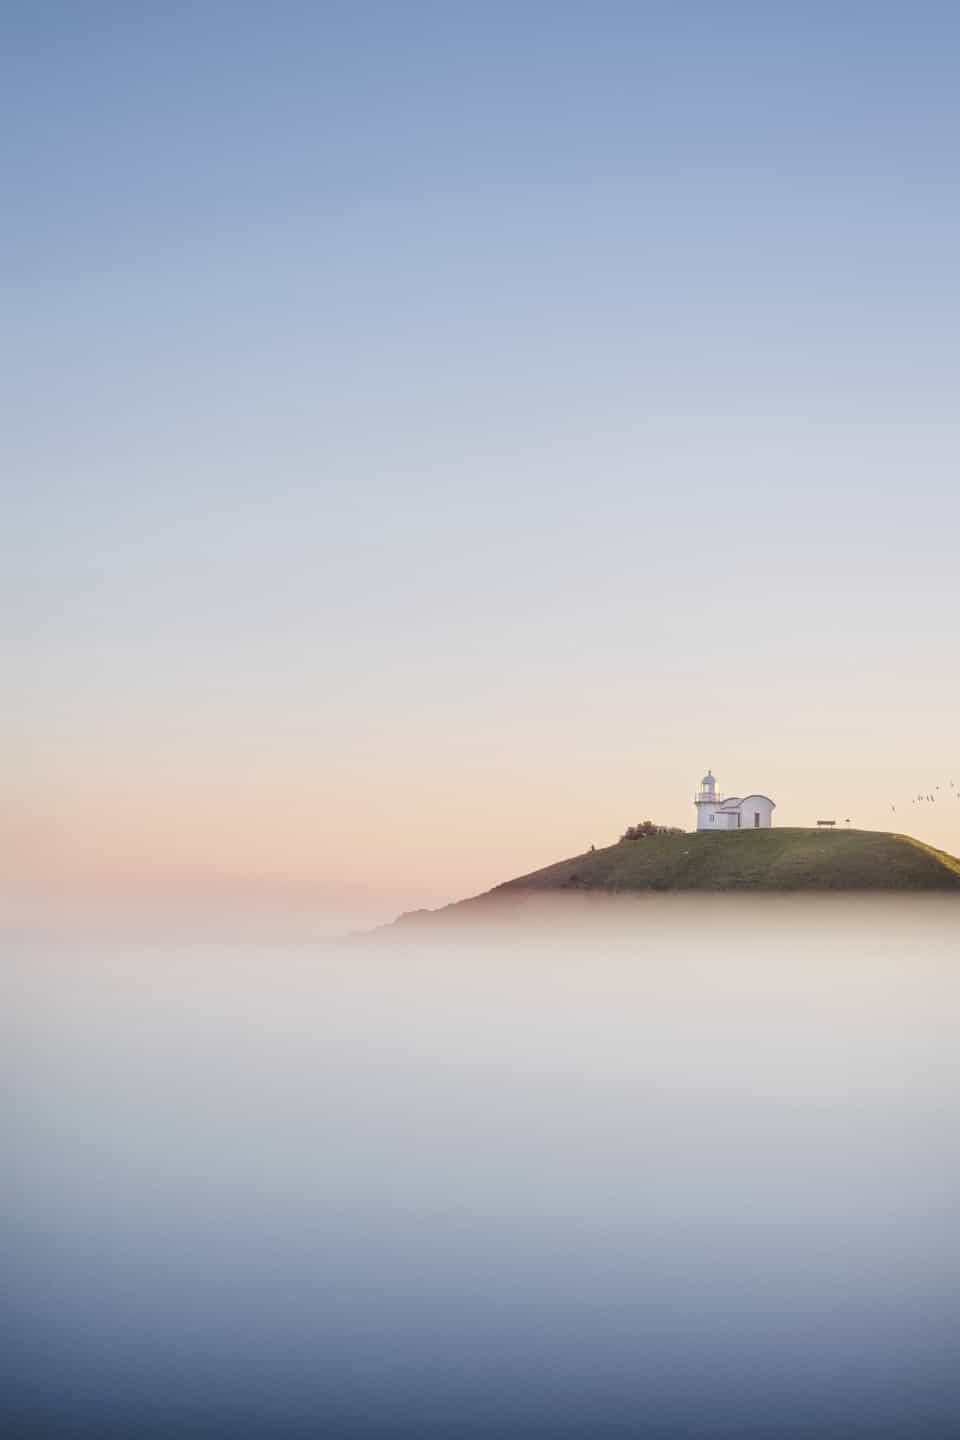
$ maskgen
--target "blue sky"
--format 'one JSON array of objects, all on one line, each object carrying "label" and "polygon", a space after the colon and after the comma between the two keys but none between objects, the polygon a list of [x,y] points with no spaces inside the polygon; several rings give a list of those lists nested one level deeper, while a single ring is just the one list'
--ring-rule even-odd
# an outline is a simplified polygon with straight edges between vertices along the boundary
[{"label": "blue sky", "polygon": [[[3,722],[13,763],[11,815],[66,874],[110,876],[137,846],[159,872],[176,853],[179,880],[219,873],[352,895],[375,841],[405,864],[372,882],[372,898],[436,901],[602,839],[643,812],[689,824],[689,791],[709,763],[728,787],[775,793],[783,822],[844,805],[869,826],[889,822],[876,798],[924,791],[957,757],[958,292],[960,10],[948,4],[107,5],[11,5],[5,13],[5,459],[11,668],[19,700]],[[936,814],[914,831],[960,851],[960,821]],[[198,837],[184,859],[183,815]]]}]

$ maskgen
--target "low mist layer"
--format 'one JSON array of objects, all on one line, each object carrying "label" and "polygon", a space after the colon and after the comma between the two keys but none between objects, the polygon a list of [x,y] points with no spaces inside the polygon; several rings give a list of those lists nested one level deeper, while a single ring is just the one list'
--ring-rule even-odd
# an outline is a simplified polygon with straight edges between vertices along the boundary
[{"label": "low mist layer", "polygon": [[11,1245],[7,1321],[19,1337],[18,1366],[3,1391],[3,1413],[18,1434],[439,1436],[628,1435],[944,1436],[960,1409],[956,1135],[960,1118],[960,975],[956,902],[943,898],[544,897],[482,926],[403,926],[333,947],[146,934],[137,940],[19,937],[15,984],[17,1102],[7,1156],[18,1178],[4,1226]]}]

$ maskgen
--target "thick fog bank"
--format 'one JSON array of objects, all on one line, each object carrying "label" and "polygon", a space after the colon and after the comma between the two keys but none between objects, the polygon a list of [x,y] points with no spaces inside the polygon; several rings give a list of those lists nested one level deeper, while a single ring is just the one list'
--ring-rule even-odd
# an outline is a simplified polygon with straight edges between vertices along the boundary
[{"label": "thick fog bank", "polygon": [[475,925],[413,924],[331,947],[146,934],[137,939],[19,938],[15,948],[5,1169],[16,1177],[6,1199],[8,1371],[1,1408],[14,1433],[27,1435],[476,1436],[945,1436],[960,1413],[960,1248],[956,1218],[960,1201],[960,909],[948,898],[660,897],[605,902],[565,897]]}]

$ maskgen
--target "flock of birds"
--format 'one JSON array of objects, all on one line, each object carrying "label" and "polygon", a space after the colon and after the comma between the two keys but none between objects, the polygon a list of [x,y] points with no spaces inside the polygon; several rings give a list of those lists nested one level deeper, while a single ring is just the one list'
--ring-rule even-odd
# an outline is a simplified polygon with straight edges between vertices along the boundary
[{"label": "flock of birds", "polygon": [[[960,787],[951,779],[942,786],[938,784],[934,786],[934,791],[930,793],[920,793],[910,799],[910,805],[936,804],[940,800],[950,798],[951,793],[956,800],[960,801]],[[897,807],[896,803],[890,803],[891,813],[897,814]],[[850,817],[846,817],[842,823],[849,825],[851,821]]]},{"label": "flock of birds", "polygon": [[[955,781],[949,780],[949,789],[944,789],[941,795],[941,785],[936,785],[933,793],[922,793],[911,798],[910,803],[914,805],[932,803],[937,803],[938,799],[947,799],[951,790],[956,799],[960,801],[960,787],[956,787]],[[891,811],[895,814],[897,808],[895,804],[891,804]]]}]

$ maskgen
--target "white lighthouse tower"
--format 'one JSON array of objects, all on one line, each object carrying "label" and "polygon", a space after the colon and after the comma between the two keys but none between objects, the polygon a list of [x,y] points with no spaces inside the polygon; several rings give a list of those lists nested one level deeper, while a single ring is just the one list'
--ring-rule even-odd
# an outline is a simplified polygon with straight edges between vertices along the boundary
[{"label": "white lighthouse tower", "polygon": [[717,792],[716,785],[716,780],[709,769],[707,774],[702,778],[699,789],[695,797],[695,802],[697,817],[697,829],[701,830],[711,828],[711,817],[722,798]]}]

